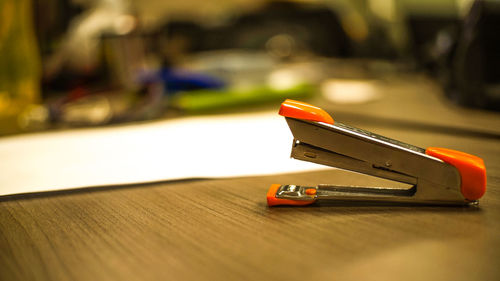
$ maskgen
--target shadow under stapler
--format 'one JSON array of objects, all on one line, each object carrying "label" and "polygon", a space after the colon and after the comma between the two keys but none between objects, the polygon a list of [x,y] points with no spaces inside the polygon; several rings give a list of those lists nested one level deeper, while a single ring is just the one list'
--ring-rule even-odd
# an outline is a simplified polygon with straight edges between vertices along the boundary
[{"label": "shadow under stapler", "polygon": [[267,212],[275,214],[281,212],[298,212],[325,213],[345,214],[364,213],[392,213],[396,212],[401,213],[429,212],[444,213],[476,213],[482,211],[480,204],[458,205],[444,205],[417,203],[395,202],[356,201],[328,200],[330,201],[315,202],[314,204],[303,206],[295,206],[285,205],[269,207],[263,205],[262,207],[267,207]]}]

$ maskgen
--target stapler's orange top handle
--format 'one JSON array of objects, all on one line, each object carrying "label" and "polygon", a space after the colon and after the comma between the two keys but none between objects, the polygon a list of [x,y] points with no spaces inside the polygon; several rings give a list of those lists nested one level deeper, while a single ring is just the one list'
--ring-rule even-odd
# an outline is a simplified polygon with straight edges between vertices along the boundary
[{"label": "stapler's orange top handle", "polygon": [[461,175],[461,192],[464,197],[469,200],[476,200],[482,197],[486,190],[486,170],[483,159],[473,155],[451,149],[432,147],[426,148],[426,154],[437,158],[456,167]]},{"label": "stapler's orange top handle", "polygon": [[288,117],[307,120],[312,121],[322,122],[330,124],[334,123],[333,119],[327,112],[320,108],[306,103],[289,99],[286,99],[281,105],[279,112],[279,114],[283,116]]}]

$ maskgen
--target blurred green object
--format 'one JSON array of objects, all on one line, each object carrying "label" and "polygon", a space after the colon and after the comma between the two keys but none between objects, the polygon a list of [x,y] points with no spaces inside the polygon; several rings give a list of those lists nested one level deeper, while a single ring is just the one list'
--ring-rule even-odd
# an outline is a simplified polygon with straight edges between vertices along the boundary
[{"label": "blurred green object", "polygon": [[24,115],[31,115],[32,108],[38,108],[35,104],[40,101],[40,59],[33,28],[32,5],[31,0],[0,0],[0,135],[16,132],[29,126]]},{"label": "blurred green object", "polygon": [[218,90],[198,90],[181,93],[173,99],[173,104],[188,113],[193,113],[209,111],[261,104],[274,101],[281,101],[286,98],[301,98],[309,96],[313,94],[315,88],[311,84],[303,83],[282,89],[278,89],[267,86],[258,87],[241,90],[236,89]]}]

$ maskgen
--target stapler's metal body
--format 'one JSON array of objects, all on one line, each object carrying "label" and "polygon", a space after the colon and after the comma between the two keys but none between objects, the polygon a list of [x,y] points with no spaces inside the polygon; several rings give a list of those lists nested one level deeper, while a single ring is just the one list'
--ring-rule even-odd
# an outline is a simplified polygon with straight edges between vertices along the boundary
[{"label": "stapler's metal body", "polygon": [[407,184],[408,188],[359,187],[351,186],[323,185],[312,187],[306,187],[291,185],[272,185],[267,196],[269,205],[306,205],[322,199],[332,199],[346,201],[372,201],[438,204],[473,204],[484,194],[486,187],[486,174],[484,164],[481,158],[461,152],[440,148],[421,148],[336,122],[325,112],[319,108],[300,102],[287,100],[281,105],[280,114],[284,116],[294,137],[291,156],[293,158],[379,177]]}]

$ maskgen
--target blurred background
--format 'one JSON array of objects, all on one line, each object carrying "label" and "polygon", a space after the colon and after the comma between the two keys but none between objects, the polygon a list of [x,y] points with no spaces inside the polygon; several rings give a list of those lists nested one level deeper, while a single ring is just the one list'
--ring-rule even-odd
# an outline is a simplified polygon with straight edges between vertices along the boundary
[{"label": "blurred background", "polygon": [[218,0],[151,1],[140,0],[0,0],[0,135],[105,125],[185,116],[275,109],[286,98],[319,102],[325,109],[354,114],[378,112],[380,117],[393,121],[401,119],[415,120],[440,119],[440,111],[426,109],[426,103],[436,100],[446,105],[445,115],[486,111],[489,119],[499,117],[494,112],[500,110],[500,37],[496,34],[500,28],[500,3],[495,1],[451,0],[346,0],[312,1]]}]

